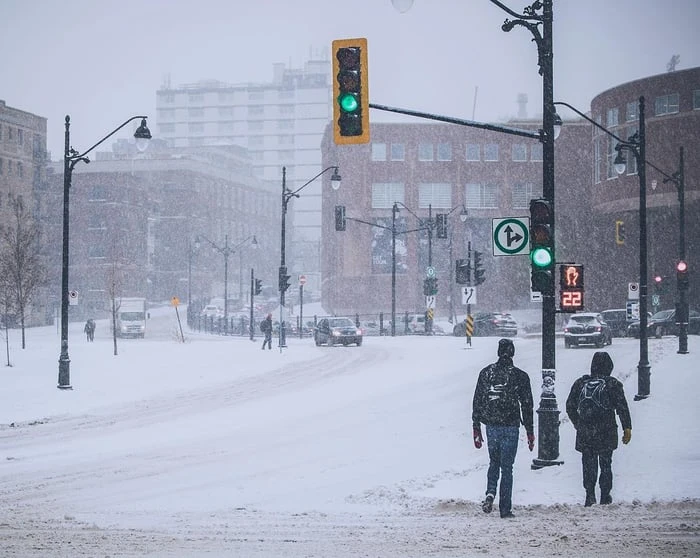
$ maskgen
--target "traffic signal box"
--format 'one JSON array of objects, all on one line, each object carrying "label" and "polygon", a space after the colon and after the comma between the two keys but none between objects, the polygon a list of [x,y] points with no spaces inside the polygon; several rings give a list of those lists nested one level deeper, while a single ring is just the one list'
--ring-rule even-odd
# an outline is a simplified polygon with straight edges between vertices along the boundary
[{"label": "traffic signal box", "polygon": [[471,285],[471,261],[468,259],[456,259],[456,283],[462,285]]},{"label": "traffic signal box", "polygon": [[258,279],[255,279],[254,294],[255,295],[260,295],[262,291],[262,280]]},{"label": "traffic signal box", "polygon": [[677,276],[677,286],[679,290],[688,289],[689,285],[688,270],[688,266],[685,261],[681,260],[676,264]]},{"label": "traffic signal box", "polygon": [[345,231],[346,227],[345,206],[341,205],[335,205],[335,231]]},{"label": "traffic signal box", "polygon": [[482,261],[483,253],[475,250],[473,253],[474,259],[474,285],[476,286],[480,285],[485,282],[485,272]]},{"label": "traffic signal box", "polygon": [[532,199],[530,203],[530,248],[531,270],[531,284],[533,292],[539,292],[545,295],[554,295],[554,222],[553,208],[551,202],[545,199]]},{"label": "traffic signal box", "polygon": [[445,239],[448,237],[447,224],[447,214],[436,214],[436,220],[437,238],[441,239]]},{"label": "traffic signal box", "polygon": [[616,220],[615,225],[615,240],[617,245],[623,245],[625,242],[625,228],[624,221],[620,220]]},{"label": "traffic signal box", "polygon": [[290,278],[291,276],[287,274],[287,266],[279,266],[279,291],[286,291],[290,286]]},{"label": "traffic signal box", "polygon": [[332,44],[333,80],[333,118],[334,140],[337,145],[368,143],[370,138],[368,81],[367,42],[365,38],[334,40]]},{"label": "traffic signal box", "polygon": [[577,312],[583,310],[584,306],[584,266],[581,264],[562,264],[560,267],[560,308],[561,312]]},{"label": "traffic signal box", "polygon": [[438,291],[438,282],[436,277],[430,277],[425,279],[424,280],[423,290],[425,296],[432,296],[437,295]]}]

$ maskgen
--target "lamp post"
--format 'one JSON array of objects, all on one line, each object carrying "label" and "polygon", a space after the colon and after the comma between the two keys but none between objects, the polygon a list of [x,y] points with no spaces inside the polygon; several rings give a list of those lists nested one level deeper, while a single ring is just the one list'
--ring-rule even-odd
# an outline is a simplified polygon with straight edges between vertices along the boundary
[{"label": "lamp post", "polygon": [[213,247],[213,249],[224,256],[224,334],[228,333],[229,328],[228,319],[228,258],[247,242],[252,239],[251,245],[257,246],[257,240],[255,235],[250,235],[238,243],[233,246],[229,246],[228,239],[228,234],[226,234],[224,245],[220,246],[203,235],[198,236],[195,242],[195,246],[198,246],[200,237]]},{"label": "lamp post", "polygon": [[[679,208],[679,262],[686,262],[685,229],[685,194],[684,171],[684,149],[681,145],[679,159],[679,170],[669,176],[658,169],[657,170],[666,176],[663,183],[673,182],[676,187],[678,192]],[[677,352],[680,354],[688,354],[688,319],[680,319],[679,322],[679,348]],[[687,295],[687,284],[680,284],[680,281],[678,285],[679,304],[679,308],[683,317],[687,318],[689,313]]]},{"label": "lamp post", "polygon": [[68,350],[68,325],[69,291],[69,203],[73,169],[80,160],[86,164],[90,162],[87,154],[129,123],[137,119],[141,119],[141,123],[134,134],[137,149],[142,152],[146,149],[148,142],[152,137],[146,123],[147,116],[135,116],[131,117],[84,152],[80,153],[70,146],[70,116],[66,114],[65,121],[64,169],[63,212],[62,263],[61,298],[61,349],[59,358],[58,389],[72,389],[70,382],[70,360]]},{"label": "lamp post", "polygon": [[616,146],[617,155],[614,164],[615,169],[618,174],[622,174],[625,170],[626,165],[622,150],[631,152],[636,159],[639,179],[639,225],[640,233],[639,258],[640,262],[639,281],[640,344],[640,356],[638,366],[638,392],[634,398],[636,402],[650,396],[650,380],[651,368],[648,357],[648,334],[647,330],[648,318],[648,266],[646,192],[646,163],[645,154],[646,150],[645,129],[645,103],[644,96],[639,96],[639,131],[626,140],[620,138],[569,104],[557,101],[554,105],[562,105],[567,107],[618,142]]},{"label": "lamp post", "polygon": [[332,189],[337,191],[340,186],[341,178],[338,172],[338,166],[330,166],[326,168],[302,185],[293,191],[287,188],[286,181],[286,167],[283,166],[282,172],[281,240],[281,255],[279,272],[280,316],[279,345],[280,350],[286,346],[286,337],[284,316],[285,296],[285,292],[289,286],[286,265],[286,217],[289,200],[294,197],[299,197],[299,192],[329,170],[334,170],[330,180]]}]

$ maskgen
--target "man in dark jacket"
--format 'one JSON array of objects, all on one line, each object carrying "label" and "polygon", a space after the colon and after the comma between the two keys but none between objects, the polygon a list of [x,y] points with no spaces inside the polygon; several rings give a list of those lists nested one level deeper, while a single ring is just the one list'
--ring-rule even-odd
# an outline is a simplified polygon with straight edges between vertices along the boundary
[{"label": "man in dark jacket", "polygon": [[483,440],[480,423],[486,424],[486,433],[490,462],[487,474],[486,496],[481,508],[486,514],[492,511],[500,475],[499,510],[501,518],[513,518],[512,503],[513,467],[517,451],[520,423],[525,426],[529,450],[533,451],[534,443],[533,414],[533,399],[529,377],[527,373],[513,365],[515,350],[513,342],[508,339],[500,339],[498,347],[498,361],[484,368],[479,374],[473,400],[473,411],[472,415],[474,444],[477,449],[482,448]]},{"label": "man in dark jacket", "polygon": [[264,351],[266,344],[271,351],[272,335],[272,314],[268,313],[266,318],[261,321],[260,327],[261,331],[264,335],[264,340],[262,346],[262,348]]},{"label": "man in dark jacket", "polygon": [[591,364],[591,374],[584,375],[575,381],[566,402],[566,411],[576,431],[575,449],[582,453],[583,485],[586,492],[585,507],[590,506],[596,502],[595,488],[598,477],[598,468],[600,464],[600,475],[599,482],[601,493],[600,504],[610,504],[612,500],[610,493],[613,485],[612,460],[612,453],[618,446],[618,437],[615,413],[619,416],[623,431],[622,441],[626,445],[631,439],[631,418],[622,383],[610,375],[614,366],[611,358],[607,352],[601,351],[594,354]]}]

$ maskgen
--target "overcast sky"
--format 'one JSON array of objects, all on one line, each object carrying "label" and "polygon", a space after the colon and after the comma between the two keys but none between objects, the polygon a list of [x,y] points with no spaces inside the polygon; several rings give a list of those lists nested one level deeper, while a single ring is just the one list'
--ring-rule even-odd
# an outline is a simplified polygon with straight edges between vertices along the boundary
[{"label": "overcast sky", "polygon": [[[231,83],[270,82],[273,62],[284,62],[300,68],[313,52],[328,56],[333,38],[364,37],[368,38],[371,102],[484,121],[499,120],[517,114],[517,94],[527,93],[529,116],[540,114],[542,82],[538,73],[536,48],[527,29],[517,28],[507,34],[500,29],[507,14],[488,0],[416,0],[409,11],[400,15],[388,0],[245,0],[150,0],[59,1],[51,0],[0,0],[0,50],[3,54],[0,96],[8,105],[48,118],[48,147],[55,161],[63,155],[63,118],[70,113],[72,145],[82,152],[131,116],[143,113],[153,118],[149,127],[155,132],[155,93],[168,77],[173,86],[211,78]],[[700,14],[699,0],[669,0],[663,4],[652,0],[554,0],[554,100],[566,101],[585,111],[595,95],[618,84],[666,71],[666,64],[674,54],[681,55],[677,70],[700,66],[700,35],[696,32]],[[518,14],[531,1],[503,0]],[[372,111],[373,120],[387,120],[387,113]]]}]

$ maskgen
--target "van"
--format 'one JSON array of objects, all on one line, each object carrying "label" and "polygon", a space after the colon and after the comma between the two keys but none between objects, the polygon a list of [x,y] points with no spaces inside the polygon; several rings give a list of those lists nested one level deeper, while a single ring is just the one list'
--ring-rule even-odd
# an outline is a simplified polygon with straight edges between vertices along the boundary
[{"label": "van", "polygon": [[603,319],[609,326],[613,337],[627,337],[627,325],[628,327],[627,313],[626,309],[608,309],[610,310],[605,310],[600,313]]}]

